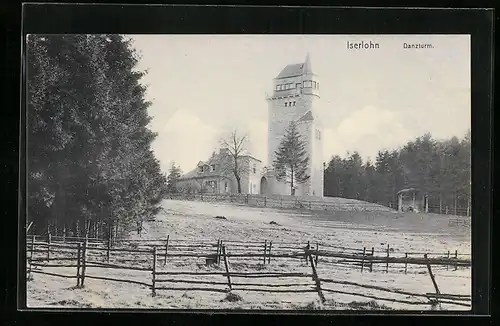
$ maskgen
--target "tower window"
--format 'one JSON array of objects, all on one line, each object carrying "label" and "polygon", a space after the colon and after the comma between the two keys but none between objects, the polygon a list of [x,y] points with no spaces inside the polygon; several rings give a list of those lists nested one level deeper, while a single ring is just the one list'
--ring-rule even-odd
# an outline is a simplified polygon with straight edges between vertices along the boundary
[{"label": "tower window", "polygon": [[294,106],[296,106],[296,102],[294,100],[293,105]]},{"label": "tower window", "polygon": [[316,138],[319,140],[321,140],[321,134],[320,130],[316,130]]},{"label": "tower window", "polygon": [[319,91],[319,82],[317,82],[317,88]]},{"label": "tower window", "polygon": [[311,82],[313,83],[313,88],[316,88],[317,83],[315,81]]},{"label": "tower window", "polygon": [[289,102],[285,102],[285,107],[287,107],[288,103]]}]

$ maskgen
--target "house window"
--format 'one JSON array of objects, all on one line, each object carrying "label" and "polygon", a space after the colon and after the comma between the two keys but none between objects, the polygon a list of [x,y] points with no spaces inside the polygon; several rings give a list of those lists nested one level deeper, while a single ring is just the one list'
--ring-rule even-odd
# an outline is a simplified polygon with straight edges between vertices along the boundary
[{"label": "house window", "polygon": [[215,165],[211,165],[210,167],[210,171],[213,172],[215,171]]},{"label": "house window", "polygon": [[225,182],[225,186],[224,187],[226,193],[228,189],[228,184],[229,183]]},{"label": "house window", "polygon": [[255,175],[256,171],[256,167],[254,164],[253,168],[253,172]]},{"label": "house window", "polygon": [[203,173],[203,166],[200,166],[199,168],[199,172]]},{"label": "house window", "polygon": [[294,100],[293,105],[294,106],[296,106],[296,102]]},{"label": "house window", "polygon": [[287,107],[288,103],[289,102],[285,102],[285,107]]}]

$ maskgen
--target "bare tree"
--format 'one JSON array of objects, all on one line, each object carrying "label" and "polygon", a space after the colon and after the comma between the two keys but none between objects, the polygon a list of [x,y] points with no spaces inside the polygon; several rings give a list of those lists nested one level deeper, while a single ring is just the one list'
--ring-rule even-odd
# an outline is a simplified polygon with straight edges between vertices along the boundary
[{"label": "bare tree", "polygon": [[221,175],[228,176],[232,174],[235,178],[237,183],[238,193],[242,193],[241,186],[241,178],[243,174],[248,173],[249,169],[248,164],[244,164],[243,157],[247,154],[248,138],[247,134],[241,135],[235,130],[221,140],[221,147],[227,150],[221,154],[219,160],[220,171]]}]

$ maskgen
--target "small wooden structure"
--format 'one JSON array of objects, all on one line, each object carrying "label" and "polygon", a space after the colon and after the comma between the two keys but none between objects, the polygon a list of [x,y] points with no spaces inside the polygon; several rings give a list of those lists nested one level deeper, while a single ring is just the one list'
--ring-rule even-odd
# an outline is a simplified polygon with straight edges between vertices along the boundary
[{"label": "small wooden structure", "polygon": [[398,212],[428,212],[428,196],[418,189],[414,188],[401,189],[397,194],[398,202]]}]

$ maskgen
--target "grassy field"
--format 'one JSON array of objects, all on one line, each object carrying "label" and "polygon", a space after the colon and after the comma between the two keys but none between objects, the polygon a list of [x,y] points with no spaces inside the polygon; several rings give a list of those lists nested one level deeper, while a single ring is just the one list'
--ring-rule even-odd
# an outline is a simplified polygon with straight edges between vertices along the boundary
[{"label": "grassy field", "polygon": [[[407,252],[445,252],[458,250],[459,254],[471,254],[470,228],[464,226],[454,227],[448,225],[449,216],[409,213],[402,214],[390,211],[362,212],[320,212],[284,210],[192,201],[165,200],[163,204],[164,210],[155,221],[147,223],[142,238],[151,239],[182,239],[195,241],[206,240],[215,242],[219,239],[239,241],[308,242],[320,242],[328,245],[354,248],[373,247],[381,252],[389,244],[395,255]],[[159,291],[157,297],[152,297],[147,287],[88,279],[84,289],[75,289],[75,281],[35,273],[33,281],[28,282],[28,306],[33,307],[143,308],[178,309],[409,309],[430,309],[430,306],[400,304],[380,300],[374,301],[345,294],[325,293],[326,302],[320,305],[317,293],[302,293],[298,294],[282,293],[236,292],[241,297],[234,301],[223,293],[216,293],[196,291]],[[318,272],[322,277],[388,287],[419,293],[434,292],[433,284],[425,270],[414,270],[405,275],[401,266],[391,267],[388,272],[376,268],[372,273],[319,263]],[[441,292],[453,294],[471,294],[470,269],[447,270],[442,267],[434,270]],[[311,271],[304,262],[276,261],[258,268],[276,271]],[[141,280],[150,279],[150,273],[141,272],[89,269],[88,273],[134,278]],[[171,261],[164,270],[207,270],[206,266],[195,261]],[[247,270],[258,265],[243,261],[231,261],[231,271]],[[349,291],[350,285],[334,285],[335,290]],[[469,308],[443,305],[442,309],[464,310]],[[65,268],[43,268],[47,271],[61,272]],[[304,282],[304,279],[288,279],[283,282]],[[75,269],[69,268],[65,272],[71,275],[75,273]],[[215,219],[214,216],[226,216],[226,220]],[[362,289],[361,293],[370,294],[372,290]],[[137,234],[130,234],[131,239],[138,239]],[[269,221],[275,221],[279,225],[270,225]],[[390,299],[392,294],[384,295]]]}]

